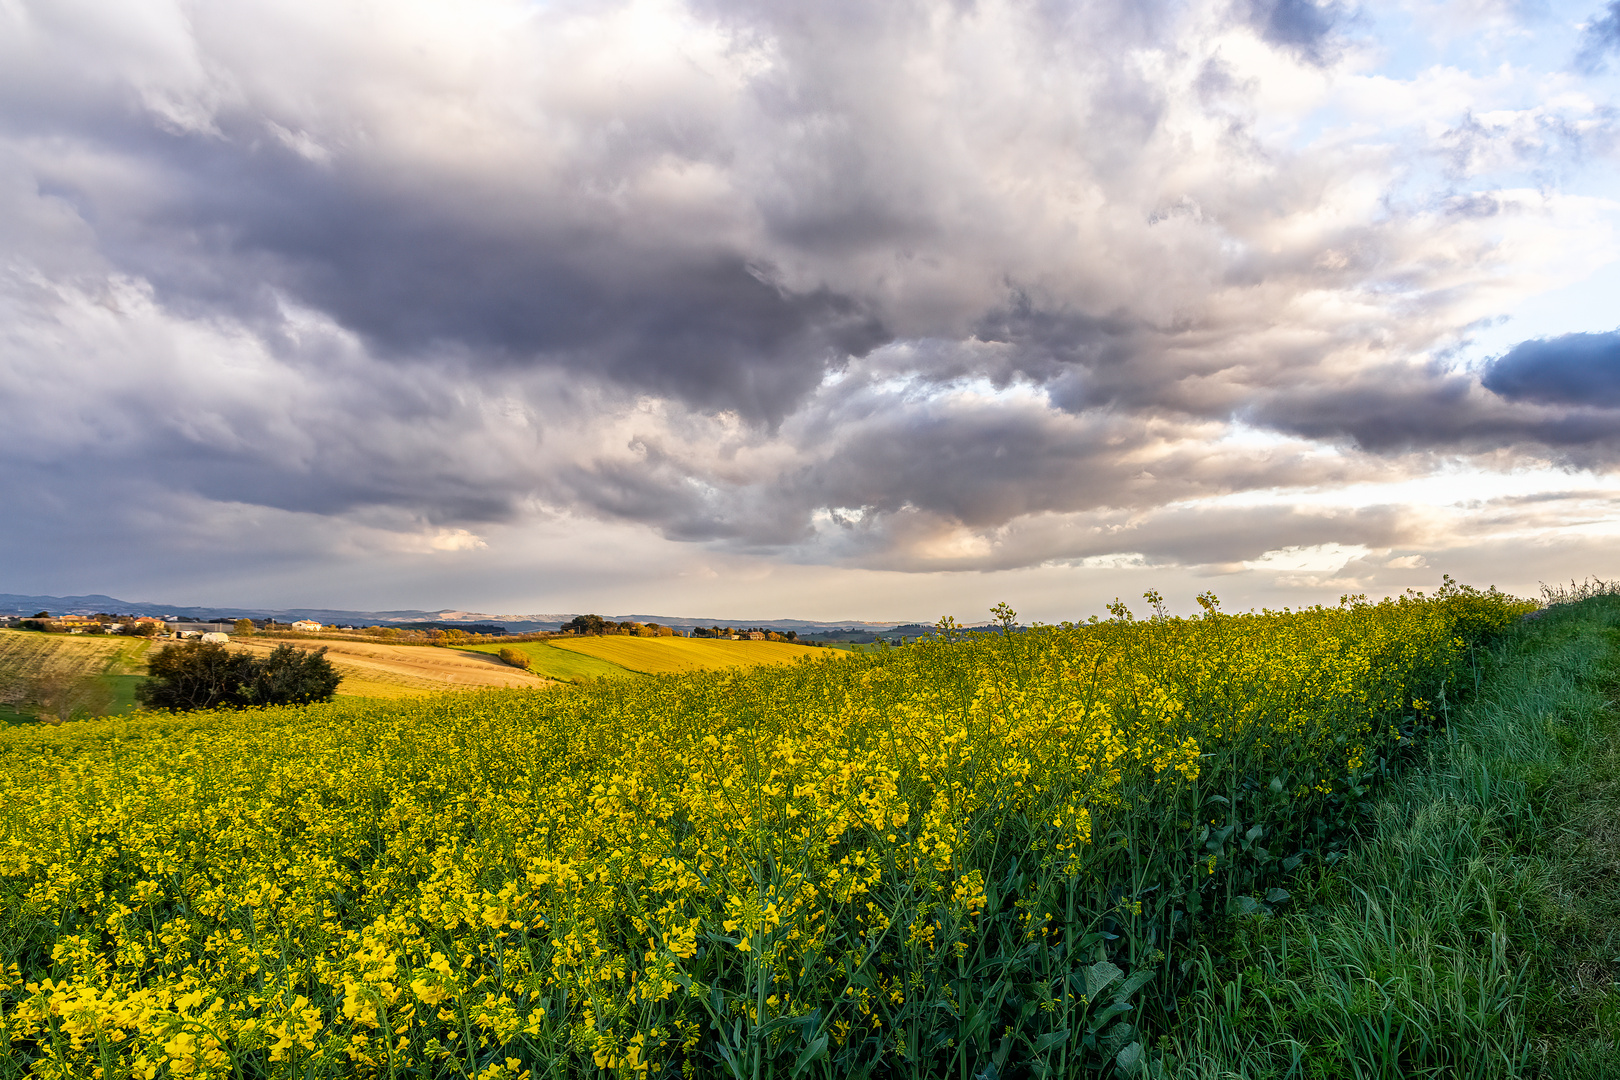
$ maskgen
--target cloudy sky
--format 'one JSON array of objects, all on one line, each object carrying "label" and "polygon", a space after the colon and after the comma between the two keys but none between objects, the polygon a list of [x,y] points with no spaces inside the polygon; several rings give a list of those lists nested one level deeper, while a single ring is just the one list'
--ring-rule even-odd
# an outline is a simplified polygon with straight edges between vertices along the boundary
[{"label": "cloudy sky", "polygon": [[1620,571],[1620,0],[1085,0],[720,0],[427,2],[354,0],[0,0],[0,592],[109,594],[179,603],[825,618],[979,618],[998,599],[1039,620],[1081,617],[1156,587],[1180,610],[1208,588],[1234,609],[1430,587],[1442,574],[1534,594],[1537,583]]}]

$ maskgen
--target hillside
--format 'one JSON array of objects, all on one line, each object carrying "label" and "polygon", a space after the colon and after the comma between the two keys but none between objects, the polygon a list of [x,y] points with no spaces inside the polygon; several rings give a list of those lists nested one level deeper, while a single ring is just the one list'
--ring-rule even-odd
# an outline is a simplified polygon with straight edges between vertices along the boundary
[{"label": "hillside", "polygon": [[[327,657],[343,677],[338,696],[394,698],[457,689],[522,687],[533,688],[544,684],[545,680],[506,665],[494,658],[461,650],[421,646],[400,646],[363,642],[312,639],[291,642],[301,648],[327,648]],[[265,654],[286,639],[276,638],[236,637],[232,642],[234,647]]]},{"label": "hillside", "polygon": [[678,673],[789,663],[803,656],[824,659],[838,655],[835,651],[780,642],[715,640],[669,637],[589,636],[557,638],[539,642],[493,643],[467,647],[463,650],[497,655],[502,648],[514,648],[530,658],[534,672],[563,680],[594,677]]},{"label": "hillside", "polygon": [[[538,630],[556,630],[581,612],[559,613],[500,614],[451,609],[352,610],[315,607],[275,608],[248,606],[207,606],[179,605],[149,600],[131,601],[99,594],[64,596],[0,593],[0,614],[27,615],[39,610],[90,615],[99,612],[136,612],[167,615],[199,621],[228,621],[239,617],[260,618],[271,617],[283,622],[307,618],[329,624],[361,626],[430,623],[457,625],[493,623],[505,626],[509,632],[523,633]],[[921,635],[926,627],[904,620],[873,621],[853,620],[830,621],[783,618],[693,616],[631,613],[605,616],[615,622],[655,623],[684,630],[700,627],[764,627],[778,631],[795,630],[802,636],[840,638],[850,634],[863,641],[878,633],[898,633],[909,638]]]},{"label": "hillside", "polygon": [[32,715],[17,708],[23,703],[4,691],[21,681],[43,676],[95,676],[110,693],[109,711],[116,713],[128,712],[133,706],[134,690],[145,672],[145,656],[150,644],[146,639],[104,636],[43,634],[29,631],[0,630],[0,723],[31,719]]},{"label": "hillside", "polygon": [[495,656],[505,647],[519,652],[529,658],[532,671],[539,675],[568,682],[605,677],[634,678],[640,674],[608,659],[557,647],[551,641],[526,641],[520,642],[484,644],[460,647],[457,651]]}]

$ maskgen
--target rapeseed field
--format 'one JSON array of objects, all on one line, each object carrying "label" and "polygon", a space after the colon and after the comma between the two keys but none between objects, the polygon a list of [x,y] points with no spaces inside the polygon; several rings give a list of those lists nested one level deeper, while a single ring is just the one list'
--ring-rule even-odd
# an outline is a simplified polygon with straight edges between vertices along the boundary
[{"label": "rapeseed field", "polygon": [[946,619],[936,641],[829,661],[595,684],[192,716],[156,716],[0,733],[0,1071],[46,1077],[424,1076],[517,1077],[1147,1075],[1185,985],[1191,951],[1233,917],[1288,904],[1290,873],[1338,858],[1368,789],[1474,685],[1478,645],[1535,605],[1449,585],[1440,595],[1279,613],[1223,615],[1210,597],[1202,618],[1131,618],[1019,631],[961,636]]}]

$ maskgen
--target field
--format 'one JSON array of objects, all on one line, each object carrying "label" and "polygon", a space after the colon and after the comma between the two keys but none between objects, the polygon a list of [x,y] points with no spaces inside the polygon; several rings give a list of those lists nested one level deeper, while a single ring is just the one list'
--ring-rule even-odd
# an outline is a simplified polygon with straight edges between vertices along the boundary
[{"label": "field", "polygon": [[[302,649],[327,648],[327,657],[344,678],[338,689],[339,696],[395,698],[454,689],[501,687],[535,687],[544,681],[505,664],[492,657],[460,650],[425,646],[397,646],[350,641],[313,639],[290,642]],[[233,647],[266,654],[284,641],[279,637],[273,639],[240,636],[232,638]]]},{"label": "field", "polygon": [[457,647],[462,651],[496,655],[504,648],[512,648],[529,658],[532,671],[539,675],[565,682],[576,682],[605,677],[631,678],[639,675],[611,661],[568,650],[557,648],[547,641],[528,641],[503,644],[489,644]]},{"label": "field", "polygon": [[1300,882],[1336,867],[1373,814],[1372,793],[1449,732],[1461,699],[1490,667],[1481,647],[1533,606],[1453,587],[1441,596],[1286,613],[1133,621],[1122,607],[1103,624],[1002,632],[809,662],[514,691],[7,730],[0,737],[0,1005],[14,1068],[45,1076],[616,1076],[1134,1076],[1163,1064],[1205,958],[1248,920],[1285,917]]},{"label": "field", "polygon": [[[145,655],[150,643],[143,639],[95,635],[58,635],[26,631],[0,630],[0,680],[35,677],[40,675],[93,676],[111,691],[110,712],[128,712],[134,706],[134,690],[144,672]],[[0,724],[34,719],[30,715],[0,701]]]},{"label": "field", "polygon": [[804,656],[822,660],[832,655],[828,650],[782,642],[740,641],[667,637],[649,638],[626,636],[561,637],[539,642],[496,643],[471,646],[465,650],[496,654],[504,647],[512,647],[530,657],[534,672],[566,681],[578,678],[679,673],[789,663]]}]

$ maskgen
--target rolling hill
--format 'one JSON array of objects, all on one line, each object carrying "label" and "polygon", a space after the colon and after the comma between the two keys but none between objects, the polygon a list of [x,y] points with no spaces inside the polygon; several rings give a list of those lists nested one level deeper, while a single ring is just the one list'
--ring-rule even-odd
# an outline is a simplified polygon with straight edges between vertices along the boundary
[{"label": "rolling hill", "polygon": [[776,642],[679,638],[675,637],[587,636],[505,644],[495,643],[468,646],[461,650],[497,654],[503,648],[513,648],[529,657],[535,673],[569,681],[584,678],[662,674],[786,663],[802,657],[830,658],[839,654],[833,650]]}]

